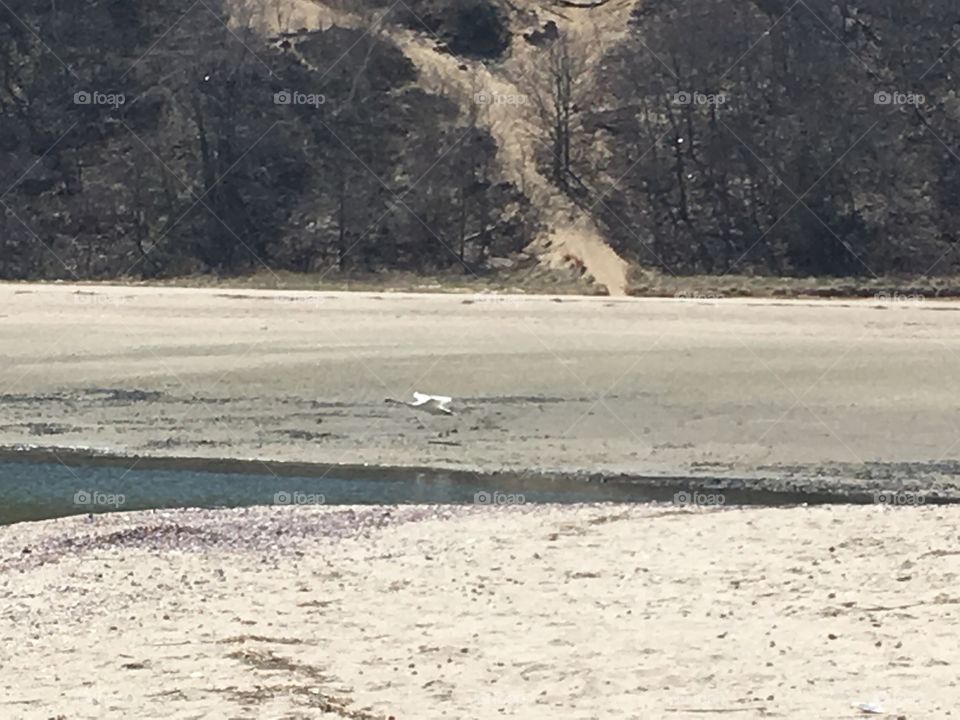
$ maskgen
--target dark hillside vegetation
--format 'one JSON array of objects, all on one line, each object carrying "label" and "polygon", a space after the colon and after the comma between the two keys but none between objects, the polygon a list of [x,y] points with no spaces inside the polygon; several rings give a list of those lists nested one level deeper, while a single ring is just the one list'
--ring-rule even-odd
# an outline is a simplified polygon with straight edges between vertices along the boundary
[{"label": "dark hillside vegetation", "polygon": [[526,199],[512,185],[500,181],[493,139],[451,101],[421,91],[414,67],[386,35],[334,27],[283,48],[243,28],[231,27],[223,4],[207,3],[217,14],[185,0],[165,0],[147,5],[69,0],[52,5],[13,0],[0,18],[0,278],[163,276],[200,272],[236,274],[268,267],[301,271],[393,268],[420,271],[481,271],[489,255],[510,253],[526,245],[534,220]]},{"label": "dark hillside vegetation", "polygon": [[886,273],[957,273],[960,224],[960,48],[960,8],[946,0],[872,0],[868,3],[813,1],[798,4],[777,0],[691,0],[683,3],[649,0],[635,10],[629,37],[607,56],[599,74],[598,102],[586,122],[591,143],[601,137],[609,155],[576,168],[602,187],[604,178],[622,178],[597,209],[613,243],[621,252],[645,263],[683,273],[756,273],[787,275],[869,276]]},{"label": "dark hillside vegetation", "polygon": [[499,58],[507,52],[511,44],[511,36],[507,15],[497,0],[412,0],[408,3],[394,6],[392,18],[415,30],[421,31],[425,30],[442,40],[450,51],[463,57],[486,60]]},{"label": "dark hillside vegetation", "polygon": [[[594,238],[638,265],[677,274],[851,277],[953,275],[960,273],[960,10],[949,0],[873,0],[869,3],[771,0],[645,0],[635,5],[625,36],[601,45],[570,31],[572,21],[611,11],[610,2],[554,11],[503,0],[335,0],[354,20],[386,13],[384,22],[368,27],[285,32],[282,38],[266,38],[230,16],[225,0],[129,3],[112,0],[5,1],[0,7],[0,278],[166,277],[200,273],[227,275],[257,271],[483,273],[537,237],[549,241],[564,201],[591,223]],[[429,93],[411,59],[442,58],[461,82],[442,76]],[[438,53],[411,52],[409,28]],[[545,179],[536,195],[521,178],[536,172]],[[506,176],[538,198],[539,209]],[[497,105],[483,110],[478,95]]]}]

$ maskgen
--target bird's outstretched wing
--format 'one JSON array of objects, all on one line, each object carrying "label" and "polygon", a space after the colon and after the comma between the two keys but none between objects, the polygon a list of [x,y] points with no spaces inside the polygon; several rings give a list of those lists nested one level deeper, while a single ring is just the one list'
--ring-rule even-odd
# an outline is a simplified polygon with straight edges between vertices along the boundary
[{"label": "bird's outstretched wing", "polygon": [[414,400],[408,404],[412,407],[423,407],[432,413],[437,412],[448,415],[452,415],[453,411],[447,406],[452,402],[452,398],[448,396],[444,396],[430,395],[418,392],[413,393]]},{"label": "bird's outstretched wing", "polygon": [[421,405],[431,401],[440,404],[448,404],[452,401],[452,397],[447,396],[430,395],[414,391],[413,396],[415,405]]}]

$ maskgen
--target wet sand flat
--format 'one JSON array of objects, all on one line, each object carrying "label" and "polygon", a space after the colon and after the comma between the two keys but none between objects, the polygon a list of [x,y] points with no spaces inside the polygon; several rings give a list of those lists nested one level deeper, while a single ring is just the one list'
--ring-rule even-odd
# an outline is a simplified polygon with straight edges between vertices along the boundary
[{"label": "wet sand flat", "polygon": [[[956,489],[955,461],[960,451],[956,406],[960,359],[960,304],[900,299],[838,302],[386,294],[10,284],[0,286],[0,445],[79,446],[138,455],[277,459],[312,463],[447,467],[478,471],[584,470],[589,472],[721,476],[838,476],[925,477]],[[451,418],[422,415],[383,399],[408,397],[414,391],[453,396],[457,414]]]},{"label": "wet sand flat", "polygon": [[872,706],[888,717],[921,720],[954,716],[959,698],[960,597],[956,583],[958,508],[891,509],[880,506],[692,511],[669,507],[608,505],[427,508],[285,508],[120,514],[0,527],[0,716],[25,720],[150,717],[351,718],[364,720],[672,718],[690,720],[706,717],[863,718],[856,705]]}]

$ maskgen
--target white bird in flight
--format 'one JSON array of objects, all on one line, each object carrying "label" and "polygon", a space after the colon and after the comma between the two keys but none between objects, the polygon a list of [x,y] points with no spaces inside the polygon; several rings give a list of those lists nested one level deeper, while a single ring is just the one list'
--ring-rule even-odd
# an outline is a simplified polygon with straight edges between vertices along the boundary
[{"label": "white bird in flight", "polygon": [[387,402],[399,403],[436,415],[453,415],[454,413],[448,405],[452,402],[452,398],[448,396],[430,395],[414,391],[413,394],[413,401],[405,402],[395,400],[388,398]]}]

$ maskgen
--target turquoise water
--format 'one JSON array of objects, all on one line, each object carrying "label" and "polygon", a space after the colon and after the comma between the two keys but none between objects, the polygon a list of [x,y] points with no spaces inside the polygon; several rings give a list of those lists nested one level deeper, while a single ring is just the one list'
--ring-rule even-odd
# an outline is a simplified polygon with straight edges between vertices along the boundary
[{"label": "turquoise water", "polygon": [[[580,479],[552,481],[529,476],[486,478],[463,473],[370,470],[370,477],[363,471],[350,473],[350,479],[265,473],[129,468],[123,464],[62,464],[0,460],[0,525],[88,513],[191,507],[208,508],[304,504],[345,505],[386,504],[469,504],[639,502],[673,502],[678,494],[687,497],[682,503],[689,504],[690,493],[701,499],[696,504],[713,504],[711,498],[720,497],[725,505],[791,506],[802,503],[873,502],[869,493],[861,497],[752,489],[744,482],[722,488],[680,478],[666,482],[590,482]],[[284,470],[291,473],[315,471],[300,468]],[[248,463],[247,470],[258,471],[260,466]]]},{"label": "turquoise water", "polygon": [[290,477],[186,471],[128,469],[121,467],[69,467],[54,464],[0,463],[0,524],[88,513],[182,507],[235,507],[274,504],[472,504],[477,501],[500,502],[517,501],[520,492],[524,502],[558,502],[562,503],[653,500],[649,493],[613,485],[579,484],[572,487],[542,489],[497,487],[479,482],[427,480],[415,475],[388,480]]}]

